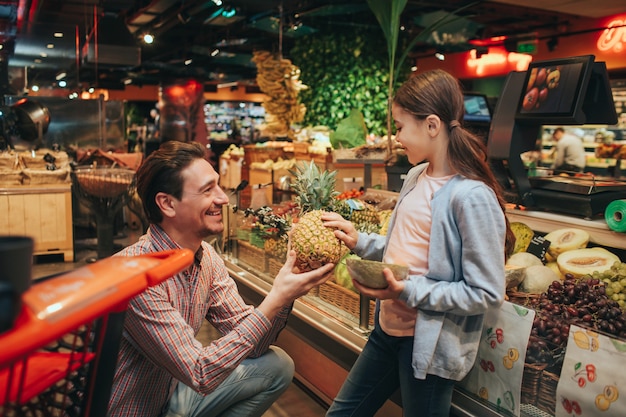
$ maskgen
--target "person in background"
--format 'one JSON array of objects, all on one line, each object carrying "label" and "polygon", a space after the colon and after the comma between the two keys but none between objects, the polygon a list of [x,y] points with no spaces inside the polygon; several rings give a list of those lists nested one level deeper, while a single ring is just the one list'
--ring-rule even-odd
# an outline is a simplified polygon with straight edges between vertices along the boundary
[{"label": "person in background", "polygon": [[399,387],[401,393],[403,416],[448,417],[454,385],[470,371],[475,361],[482,331],[484,315],[489,309],[497,309],[503,303],[505,292],[504,270],[506,254],[511,254],[515,239],[508,225],[498,183],[487,163],[487,151],[483,141],[463,127],[464,104],[462,90],[457,79],[441,69],[414,75],[399,88],[393,102],[392,112],[397,131],[396,139],[404,148],[413,167],[406,176],[386,235],[358,233],[352,224],[333,212],[322,217],[327,226],[336,228],[335,234],[355,253],[365,259],[407,265],[410,271],[408,280],[398,282],[389,268],[384,270],[388,288],[370,289],[352,280],[361,294],[377,299],[374,329],[327,413],[327,417],[348,416],[355,417],[372,416]]},{"label": "person in background", "polygon": [[554,129],[552,137],[556,144],[554,148],[554,160],[552,166],[554,174],[567,173],[574,173],[583,172],[586,165],[586,157],[583,142],[581,138],[569,133],[566,133],[564,128],[558,127]]},{"label": "person in background", "polygon": [[[294,370],[293,361],[282,349],[271,345],[285,325],[295,299],[326,280],[333,267],[332,263],[304,274],[294,270],[295,252],[291,251],[265,299],[255,308],[244,302],[219,255],[204,239],[210,235],[223,233],[222,206],[228,203],[228,197],[218,185],[218,175],[206,159],[206,148],[195,142],[166,141],[144,161],[137,171],[137,189],[150,225],[147,233],[134,244],[122,250],[115,256],[131,256],[172,249],[187,248],[195,252],[195,261],[189,268],[132,299],[127,308],[108,412],[109,416],[139,416],[144,417],[181,416],[261,416],[291,383]],[[195,337],[205,319],[223,336],[204,347]]]}]

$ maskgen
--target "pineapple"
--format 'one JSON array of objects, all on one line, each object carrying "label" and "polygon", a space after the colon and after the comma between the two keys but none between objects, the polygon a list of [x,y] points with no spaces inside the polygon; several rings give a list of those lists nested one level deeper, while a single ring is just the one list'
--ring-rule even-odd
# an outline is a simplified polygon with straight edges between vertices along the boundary
[{"label": "pineapple", "polygon": [[359,210],[354,210],[352,213],[351,220],[357,230],[368,233],[377,232],[380,230],[380,220],[378,212],[376,208],[368,203],[362,202],[364,208]]},{"label": "pineapple", "polygon": [[341,241],[334,236],[333,230],[324,226],[320,216],[325,212],[331,210],[338,194],[335,190],[336,171],[325,171],[321,172],[312,160],[309,164],[305,163],[296,166],[294,188],[297,194],[296,201],[300,208],[301,213],[299,221],[293,225],[291,236],[291,248],[297,252],[296,266],[302,271],[308,271],[319,267],[327,263],[338,263],[347,248]]}]

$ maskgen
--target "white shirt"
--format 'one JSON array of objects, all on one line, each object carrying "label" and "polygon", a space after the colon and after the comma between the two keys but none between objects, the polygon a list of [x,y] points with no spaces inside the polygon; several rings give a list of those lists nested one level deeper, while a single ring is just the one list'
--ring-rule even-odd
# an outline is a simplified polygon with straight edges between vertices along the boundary
[{"label": "white shirt", "polygon": [[[425,171],[418,178],[415,188],[405,197],[397,208],[396,219],[396,224],[390,237],[385,257],[384,262],[409,266],[410,275],[416,274],[423,275],[428,269],[428,259],[431,223],[431,201],[433,194],[443,186],[452,176],[436,178],[428,176]],[[408,307],[402,300],[381,300],[379,320],[382,330],[392,336],[413,336],[414,332],[417,309]]]}]

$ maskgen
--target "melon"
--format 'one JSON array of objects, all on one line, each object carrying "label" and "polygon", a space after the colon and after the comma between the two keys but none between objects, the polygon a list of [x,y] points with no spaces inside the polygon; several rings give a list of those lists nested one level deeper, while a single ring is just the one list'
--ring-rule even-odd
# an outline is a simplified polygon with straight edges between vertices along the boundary
[{"label": "melon", "polygon": [[524,279],[518,287],[519,291],[529,293],[541,293],[546,292],[552,282],[560,280],[559,276],[549,267],[542,265],[535,265],[526,268],[526,274]]},{"label": "melon", "polygon": [[610,269],[613,264],[620,261],[619,257],[607,250],[595,248],[583,248],[562,253],[558,256],[557,261],[558,266],[563,275],[570,274],[577,278],[592,274],[596,271],[600,273]]},{"label": "melon", "polygon": [[524,223],[520,222],[511,222],[510,227],[512,231],[515,236],[516,240],[514,248],[513,253],[525,252],[528,248],[534,236],[534,232],[529,226]]},{"label": "melon", "polygon": [[559,255],[565,252],[578,249],[585,248],[589,241],[589,235],[585,230],[574,228],[562,228],[549,233],[544,236],[545,240],[549,241],[550,245],[548,249],[548,253],[555,261]]}]

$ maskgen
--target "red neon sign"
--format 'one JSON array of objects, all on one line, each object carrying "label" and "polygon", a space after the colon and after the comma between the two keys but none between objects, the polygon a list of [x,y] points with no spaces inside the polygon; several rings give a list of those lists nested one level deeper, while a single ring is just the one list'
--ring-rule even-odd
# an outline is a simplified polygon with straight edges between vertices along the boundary
[{"label": "red neon sign", "polygon": [[489,52],[478,57],[475,49],[470,51],[467,61],[467,67],[475,72],[476,75],[481,76],[493,72],[505,73],[512,70],[517,71],[523,71],[527,69],[528,65],[532,60],[532,56],[513,52],[508,52],[503,48],[501,50],[505,52],[496,51],[496,48],[489,48]]},{"label": "red neon sign", "polygon": [[615,53],[620,53],[625,50],[626,36],[626,20],[619,19],[615,19],[608,24],[607,27],[599,37],[597,43],[597,49],[603,52],[607,52],[611,51]]}]

